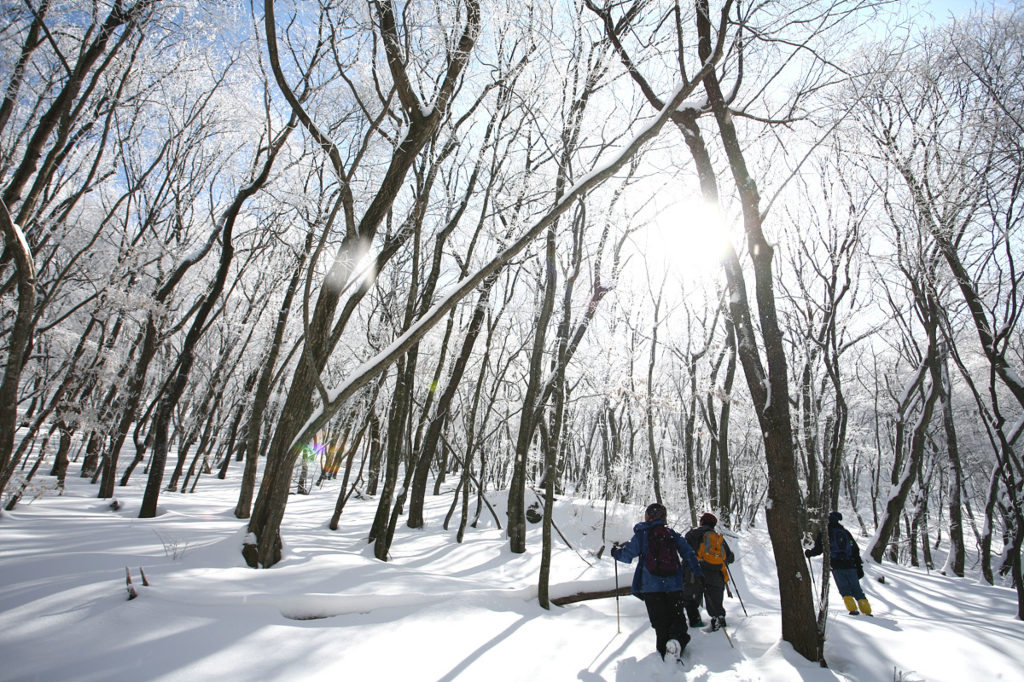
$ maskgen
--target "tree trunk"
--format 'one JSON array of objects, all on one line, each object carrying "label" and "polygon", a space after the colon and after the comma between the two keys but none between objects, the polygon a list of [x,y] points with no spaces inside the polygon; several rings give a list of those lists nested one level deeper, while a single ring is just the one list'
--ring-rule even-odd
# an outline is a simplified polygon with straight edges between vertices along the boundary
[{"label": "tree trunk", "polygon": [[647,397],[645,411],[647,426],[648,448],[652,467],[652,474],[655,496],[657,504],[663,504],[658,456],[655,440],[654,429],[653,390],[654,374],[657,352],[658,315],[661,301],[659,297],[654,306],[654,318],[647,376]]},{"label": "tree trunk", "polygon": [[266,407],[269,401],[272,380],[278,357],[280,353],[290,311],[312,243],[313,235],[312,231],[307,235],[304,247],[298,258],[279,311],[273,338],[258,380],[248,421],[247,436],[245,451],[245,464],[239,498],[234,513],[237,519],[245,519],[250,517],[260,450],[260,438]]},{"label": "tree trunk", "polygon": [[207,320],[224,288],[234,254],[232,236],[234,224],[245,202],[266,184],[277,155],[294,128],[287,126],[269,145],[262,167],[252,182],[238,191],[232,202],[227,208],[212,233],[218,235],[222,243],[220,264],[209,290],[195,315],[192,325],[182,344],[177,370],[160,400],[153,422],[154,444],[149,476],[140,511],[140,518],[155,518],[169,444],[169,426],[171,415],[187,385],[195,357],[196,347],[205,330]]},{"label": "tree trunk", "polygon": [[925,361],[929,369],[932,381],[927,390],[919,418],[913,432],[908,460],[903,468],[899,481],[891,491],[874,538],[867,545],[865,553],[869,554],[876,562],[881,562],[887,546],[892,538],[910,491],[916,481],[918,471],[923,457],[927,433],[935,403],[938,399],[940,381],[935,345],[934,328],[930,332],[928,355]]},{"label": "tree trunk", "polygon": [[961,491],[963,486],[963,474],[952,408],[952,399],[948,365],[948,353],[943,353],[941,363],[942,392],[941,392],[943,423],[946,439],[947,452],[950,462],[950,479],[948,489],[949,498],[948,503],[950,547],[943,573],[951,572],[958,577],[964,577],[965,559],[965,547],[963,533],[963,523]]},{"label": "tree trunk", "polygon": [[[737,258],[732,254],[729,270],[730,306],[739,336],[739,353],[762,431],[769,474],[766,517],[775,557],[782,608],[782,637],[808,660],[822,660],[822,643],[817,628],[811,586],[801,545],[800,512],[800,490],[793,451],[785,341],[778,324],[775,302],[772,262],[774,250],[768,243],[762,231],[759,193],[755,181],[749,174],[731,114],[728,109],[716,75],[712,69],[703,80],[740,197],[749,254],[753,264],[757,304],[768,372],[761,368],[753,328],[750,323],[745,291]],[[711,33],[707,0],[696,0],[700,57],[705,62],[711,55]]]},{"label": "tree trunk", "polygon": [[419,528],[423,526],[423,507],[427,480],[431,464],[433,459],[454,398],[483,325],[491,288],[497,279],[497,273],[485,281],[476,304],[463,345],[453,367],[446,387],[438,401],[435,414],[428,426],[414,473],[407,524],[411,528]]},{"label": "tree trunk", "polygon": [[719,439],[719,474],[720,478],[719,493],[719,504],[722,527],[731,528],[731,512],[733,491],[729,443],[729,429],[731,413],[731,402],[736,366],[736,346],[734,325],[731,320],[726,319],[726,343],[728,350],[727,370],[723,390],[724,397],[720,411],[718,435]]},{"label": "tree trunk", "polygon": [[33,331],[36,296],[36,273],[34,259],[21,229],[13,220],[4,202],[0,202],[0,225],[6,246],[14,255],[17,274],[17,311],[7,345],[7,361],[0,384],[0,494],[2,494],[17,462],[13,460],[14,442],[17,425],[18,390],[25,359],[30,345]]},{"label": "tree trunk", "polygon": [[[526,537],[525,498],[528,458],[536,426],[534,417],[540,393],[546,333],[552,315],[557,283],[557,270],[554,258],[544,258],[546,276],[543,297],[535,325],[535,333],[530,358],[528,382],[521,411],[519,430],[515,450],[512,479],[508,496],[508,522],[507,531],[510,541],[510,551],[520,554],[526,552]],[[548,241],[554,241],[554,225],[548,231]]]}]

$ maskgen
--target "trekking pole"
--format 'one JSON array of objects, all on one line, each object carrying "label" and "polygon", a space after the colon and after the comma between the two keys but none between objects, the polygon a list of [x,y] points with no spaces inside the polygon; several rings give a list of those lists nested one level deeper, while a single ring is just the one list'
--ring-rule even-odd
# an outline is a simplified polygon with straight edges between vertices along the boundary
[{"label": "trekking pole", "polygon": [[616,605],[617,625],[618,633],[621,634],[621,625],[619,603],[619,586],[617,565],[618,563],[617,559],[612,555],[615,573],[616,599]]},{"label": "trekking pole", "polygon": [[[741,596],[737,585],[733,579],[733,586],[735,587],[736,595],[741,603],[742,610],[744,611],[745,616],[749,617]],[[726,568],[726,573],[729,574],[728,570]],[[727,584],[728,587],[728,583]]]},{"label": "trekking pole", "polygon": [[729,635],[725,627],[723,625],[720,629],[725,635],[731,647],[735,649],[735,647],[730,636]]}]

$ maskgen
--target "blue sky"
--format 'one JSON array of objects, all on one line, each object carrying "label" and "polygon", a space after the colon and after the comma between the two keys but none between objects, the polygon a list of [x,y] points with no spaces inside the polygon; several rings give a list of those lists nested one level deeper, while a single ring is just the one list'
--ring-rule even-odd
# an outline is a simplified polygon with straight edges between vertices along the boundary
[{"label": "blue sky", "polygon": [[935,16],[936,20],[941,22],[947,20],[951,14],[955,16],[961,16],[974,8],[976,4],[975,0],[920,0],[922,6],[926,7]]}]

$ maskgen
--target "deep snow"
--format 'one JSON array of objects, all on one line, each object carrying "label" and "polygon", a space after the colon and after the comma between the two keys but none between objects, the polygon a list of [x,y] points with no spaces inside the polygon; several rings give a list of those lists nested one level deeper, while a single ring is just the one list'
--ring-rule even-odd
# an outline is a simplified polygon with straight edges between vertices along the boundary
[{"label": "deep snow", "polygon": [[[527,554],[514,556],[486,510],[461,546],[454,541],[458,513],[449,532],[441,528],[452,494],[427,498],[425,530],[397,529],[390,563],[377,561],[365,539],[377,501],[350,499],[337,532],[327,528],[340,483],[334,480],[308,496],[292,495],[284,521],[285,559],[271,570],[247,569],[240,553],[247,523],[233,518],[241,467],[234,464],[226,482],[204,476],[195,494],[163,493],[157,519],[137,519],[144,478],[116,491],[122,509],[113,512],[73,465],[63,497],[51,491],[0,516],[0,680],[378,680],[519,682],[529,680],[742,682],[746,681],[957,682],[1000,680],[1024,682],[1024,624],[1014,619],[1014,591],[892,565],[869,566],[865,587],[877,617],[847,617],[833,588],[825,670],[803,659],[779,639],[780,623],[770,544],[762,527],[729,538],[737,557],[733,572],[749,616],[735,599],[726,599],[733,649],[723,633],[692,632],[683,670],[659,660],[643,603],[631,596],[620,599],[621,635],[617,629],[614,598],[542,610],[536,601],[541,526],[532,526]],[[603,504],[559,499],[555,519],[576,550],[557,539],[552,572],[552,596],[613,586],[615,570],[607,553],[598,561]],[[627,539],[639,513],[636,508],[610,505],[607,541]],[[130,567],[139,598],[127,602],[125,567]],[[629,584],[632,568],[619,563],[619,582]],[[492,493],[488,496],[502,514],[504,496]],[[143,567],[152,586],[142,587],[139,567]],[[674,526],[683,529],[687,523],[670,514]],[[812,566],[820,576],[820,558]]]}]

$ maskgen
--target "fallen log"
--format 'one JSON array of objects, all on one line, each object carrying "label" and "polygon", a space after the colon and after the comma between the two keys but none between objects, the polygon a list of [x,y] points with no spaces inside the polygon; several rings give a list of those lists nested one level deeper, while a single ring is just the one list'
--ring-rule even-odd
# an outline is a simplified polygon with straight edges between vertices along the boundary
[{"label": "fallen log", "polygon": [[562,606],[573,603],[584,601],[622,596],[628,596],[632,593],[630,586],[623,586],[617,589],[588,592],[581,592],[568,596],[551,599],[551,603],[558,606]]}]

